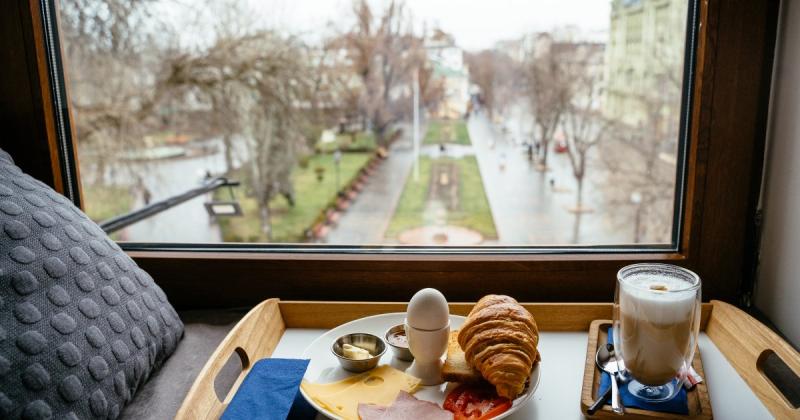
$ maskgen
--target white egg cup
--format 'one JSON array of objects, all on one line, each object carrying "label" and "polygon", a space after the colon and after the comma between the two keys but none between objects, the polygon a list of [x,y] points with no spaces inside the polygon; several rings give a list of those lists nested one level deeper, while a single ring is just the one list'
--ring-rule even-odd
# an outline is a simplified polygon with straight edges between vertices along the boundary
[{"label": "white egg cup", "polygon": [[450,325],[449,320],[445,327],[437,330],[423,330],[410,327],[406,318],[404,324],[407,338],[408,338],[409,349],[414,356],[414,361],[407,373],[421,380],[421,384],[427,386],[440,384],[444,382],[442,378],[441,370],[443,366],[443,362],[442,357],[445,353],[447,349],[450,330]]}]

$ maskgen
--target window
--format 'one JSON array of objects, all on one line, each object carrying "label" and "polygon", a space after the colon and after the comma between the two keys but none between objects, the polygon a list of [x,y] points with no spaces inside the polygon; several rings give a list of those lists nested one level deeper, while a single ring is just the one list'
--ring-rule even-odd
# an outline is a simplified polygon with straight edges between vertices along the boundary
[{"label": "window", "polygon": [[[474,300],[489,291],[508,293],[527,301],[593,301],[611,299],[615,272],[624,265],[645,260],[677,263],[698,272],[704,280],[704,298],[734,301],[747,287],[754,264],[755,211],[757,204],[778,6],[767,0],[733,0],[722,2],[690,2],[688,14],[667,13],[677,20],[689,17],[684,55],[683,88],[680,103],[679,135],[660,146],[666,161],[674,159],[676,186],[672,244],[582,245],[439,247],[360,246],[307,243],[295,245],[243,243],[211,244],[191,243],[125,242],[121,244],[141,266],[153,274],[179,307],[226,307],[252,304],[266,298],[403,300],[421,287],[439,287],[453,300]],[[0,76],[0,109],[6,117],[0,145],[24,169],[80,204],[79,181],[85,186],[92,180],[77,172],[85,153],[75,154],[81,139],[72,94],[65,81],[72,81],[64,32],[64,15],[71,3],[42,0],[31,0],[10,5],[9,13],[0,14],[4,36],[0,38],[0,59],[11,64]],[[597,90],[616,108],[634,107],[636,100],[614,90],[612,73],[625,78],[629,65],[603,71],[604,86]],[[235,213],[246,183],[234,188],[235,198],[224,192],[195,203],[222,213]],[[214,184],[176,196],[168,204],[191,205],[185,199],[226,184],[213,176]],[[178,110],[187,104],[205,107],[200,95],[193,94],[159,111]],[[160,9],[136,20],[135,27],[148,27],[169,14]],[[196,128],[210,123],[207,113],[187,120]],[[617,9],[625,2],[614,1],[611,14],[621,22],[625,13]],[[146,220],[159,207],[134,214]],[[619,33],[614,44],[625,46],[625,34]],[[660,117],[659,131],[670,126],[669,120]],[[669,75],[651,72],[660,83]],[[359,114],[354,107],[345,122]],[[644,36],[652,22],[644,21]],[[640,9],[652,2],[635,2]],[[617,54],[628,54],[625,49],[616,48]],[[543,9],[554,8],[545,1]],[[114,222],[131,222],[128,217]],[[146,124],[132,124],[145,130]],[[153,194],[151,203],[161,200]]]},{"label": "window", "polygon": [[[453,3],[415,0],[381,1],[210,1],[206,2],[65,0],[60,3],[60,29],[86,212],[124,241],[155,243],[238,243],[473,247],[623,246],[643,243],[656,249],[676,249],[680,230],[685,131],[681,103],[688,93],[684,62],[689,2],[608,2],[577,0],[555,7],[544,1],[521,2],[513,7],[495,7],[483,0]],[[119,221],[118,216],[167,203],[167,210]],[[185,201],[173,199],[193,190],[198,193]],[[642,21],[658,10],[658,23]],[[667,31],[669,37],[662,43],[656,31]],[[647,74],[665,74],[661,81]]]}]

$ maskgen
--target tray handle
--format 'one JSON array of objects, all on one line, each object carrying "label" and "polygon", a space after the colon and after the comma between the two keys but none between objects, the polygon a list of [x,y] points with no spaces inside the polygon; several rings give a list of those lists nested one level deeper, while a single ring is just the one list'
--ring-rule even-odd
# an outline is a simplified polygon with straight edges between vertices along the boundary
[{"label": "tray handle", "polygon": [[[281,315],[278,299],[268,299],[256,306],[245,315],[227,335],[206,363],[194,382],[175,417],[179,420],[210,419],[218,419],[250,369],[253,363],[272,354],[285,330],[285,324]],[[214,381],[234,352],[242,360],[242,370],[222,402],[218,397],[214,387]]]},{"label": "tray handle", "polygon": [[792,382],[786,382],[789,387],[774,383],[766,363],[778,365],[784,377],[798,377],[800,373],[800,354],[773,331],[741,310],[729,304],[719,301],[712,301],[713,309],[705,332],[752,390],[772,414],[779,418],[800,418],[800,409],[796,405],[796,389],[791,389]]}]

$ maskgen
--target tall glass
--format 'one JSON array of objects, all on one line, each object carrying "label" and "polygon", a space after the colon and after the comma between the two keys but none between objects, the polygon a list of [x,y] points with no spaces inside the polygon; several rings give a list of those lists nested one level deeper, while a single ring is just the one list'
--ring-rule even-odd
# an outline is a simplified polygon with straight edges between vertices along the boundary
[{"label": "tall glass", "polygon": [[632,379],[628,385],[628,389],[632,395],[648,402],[661,402],[671,400],[680,390],[682,379],[687,373],[695,352],[700,322],[701,282],[699,276],[691,271],[677,266],[665,264],[646,263],[631,265],[623,268],[618,272],[613,318],[613,336],[616,352],[621,355],[626,368]]}]

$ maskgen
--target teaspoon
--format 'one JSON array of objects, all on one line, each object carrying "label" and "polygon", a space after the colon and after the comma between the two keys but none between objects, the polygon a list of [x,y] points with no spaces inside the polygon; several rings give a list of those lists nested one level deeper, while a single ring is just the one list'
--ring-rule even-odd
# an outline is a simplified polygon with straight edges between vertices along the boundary
[{"label": "teaspoon", "polygon": [[[612,411],[618,414],[624,414],[624,408],[622,404],[618,387],[618,374],[620,371],[620,364],[617,358],[613,344],[607,344],[604,346],[599,347],[596,357],[596,365],[602,370],[610,374],[611,378],[611,395]],[[590,408],[595,410],[588,412],[590,414],[597,410],[602,403],[595,402]],[[599,401],[605,401],[608,391],[598,400]]]}]

